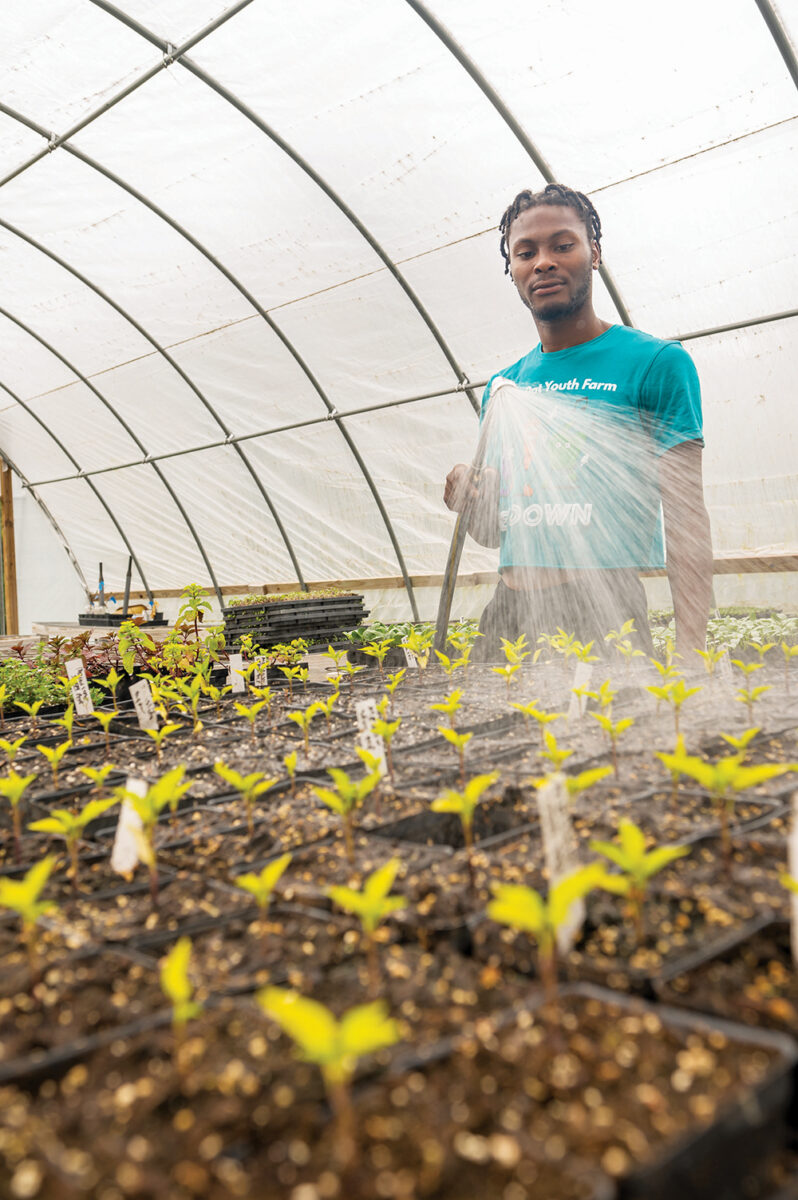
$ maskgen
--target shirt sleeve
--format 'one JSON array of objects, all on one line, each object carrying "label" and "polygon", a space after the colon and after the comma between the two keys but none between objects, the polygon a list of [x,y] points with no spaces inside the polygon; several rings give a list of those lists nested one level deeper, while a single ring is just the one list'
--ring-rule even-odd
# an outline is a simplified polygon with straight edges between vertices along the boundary
[{"label": "shirt sleeve", "polygon": [[640,408],[647,431],[653,442],[655,451],[658,455],[683,442],[696,440],[703,446],[702,406],[699,379],[693,360],[679,342],[665,344],[654,357],[644,379],[641,395]]}]

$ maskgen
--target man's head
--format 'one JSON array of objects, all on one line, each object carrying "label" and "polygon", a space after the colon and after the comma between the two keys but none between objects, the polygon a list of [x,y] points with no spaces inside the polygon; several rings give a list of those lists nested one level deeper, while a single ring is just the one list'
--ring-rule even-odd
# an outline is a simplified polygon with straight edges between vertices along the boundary
[{"label": "man's head", "polygon": [[541,192],[522,191],[504,212],[500,225],[501,237],[500,249],[505,262],[505,273],[509,272],[522,300],[537,321],[548,322],[559,321],[576,313],[592,298],[592,270],[598,268],[601,258],[601,221],[591,201],[581,193],[556,183],[550,183]]}]

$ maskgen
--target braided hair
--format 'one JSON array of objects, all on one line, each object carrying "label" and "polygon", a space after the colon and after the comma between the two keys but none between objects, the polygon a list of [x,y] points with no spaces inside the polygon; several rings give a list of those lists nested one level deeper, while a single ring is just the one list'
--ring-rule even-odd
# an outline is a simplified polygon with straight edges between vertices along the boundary
[{"label": "braided hair", "polygon": [[509,274],[510,266],[508,240],[510,228],[513,222],[523,211],[541,205],[566,206],[575,210],[584,222],[589,240],[597,242],[600,254],[601,242],[601,222],[595,207],[587,196],[562,184],[550,182],[541,191],[535,192],[525,190],[519,193],[504,212],[499,227],[501,235],[500,250],[505,262],[505,274]]}]

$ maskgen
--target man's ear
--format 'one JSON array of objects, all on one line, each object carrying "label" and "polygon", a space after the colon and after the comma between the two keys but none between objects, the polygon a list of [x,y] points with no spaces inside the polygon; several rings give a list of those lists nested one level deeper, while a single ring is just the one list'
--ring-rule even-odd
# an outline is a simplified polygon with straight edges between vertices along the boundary
[{"label": "man's ear", "polygon": [[598,242],[594,239],[591,240],[592,258],[592,267],[595,271],[598,269],[601,263],[601,250]]}]

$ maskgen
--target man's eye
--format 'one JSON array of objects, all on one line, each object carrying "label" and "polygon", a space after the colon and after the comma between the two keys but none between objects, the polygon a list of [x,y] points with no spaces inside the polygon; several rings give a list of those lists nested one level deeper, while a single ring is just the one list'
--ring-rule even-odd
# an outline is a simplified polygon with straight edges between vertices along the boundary
[{"label": "man's eye", "polygon": [[574,243],[570,243],[566,244],[562,244],[555,247],[555,250],[559,252],[565,252],[573,248]]}]

